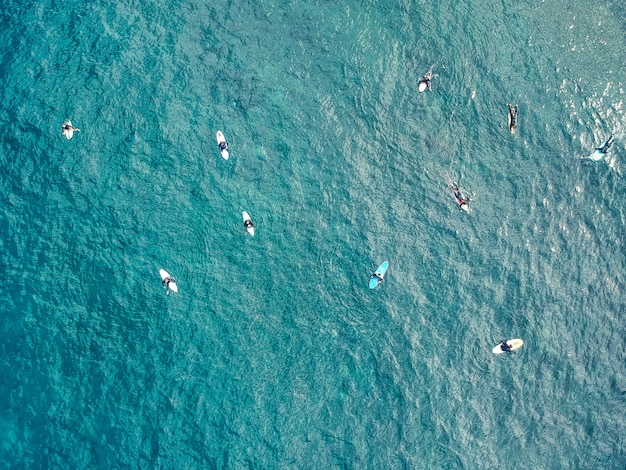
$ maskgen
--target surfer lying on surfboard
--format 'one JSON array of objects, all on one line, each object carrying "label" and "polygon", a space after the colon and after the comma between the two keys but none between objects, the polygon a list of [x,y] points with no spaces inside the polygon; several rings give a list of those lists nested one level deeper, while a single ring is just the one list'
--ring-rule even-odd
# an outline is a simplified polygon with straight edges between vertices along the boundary
[{"label": "surfer lying on surfboard", "polygon": [[605,142],[602,147],[596,148],[593,153],[586,158],[596,161],[598,161],[605,157],[609,150],[613,144],[614,140],[614,135],[610,135],[608,139]]},{"label": "surfer lying on surfboard", "polygon": [[62,134],[69,140],[71,140],[74,132],[78,132],[81,130],[80,129],[73,127],[72,123],[68,120],[69,121],[64,122],[62,126]]},{"label": "surfer lying on surfboard", "polygon": [[431,83],[433,66],[431,66],[430,70],[421,78],[419,79],[418,84],[418,91],[421,93],[425,91],[427,89],[432,92]]},{"label": "surfer lying on surfboard", "polygon": [[518,124],[518,105],[507,104],[509,111],[509,128],[511,133],[515,133],[515,129],[517,128]]},{"label": "surfer lying on surfboard", "polygon": [[596,148],[597,151],[603,154],[605,154],[608,152],[614,141],[614,135],[610,135],[610,136],[601,148]]},{"label": "surfer lying on surfboard", "polygon": [[468,206],[469,199],[463,196],[456,182],[447,183],[452,190],[455,197],[456,201],[460,208],[466,211],[469,211],[469,204]]}]

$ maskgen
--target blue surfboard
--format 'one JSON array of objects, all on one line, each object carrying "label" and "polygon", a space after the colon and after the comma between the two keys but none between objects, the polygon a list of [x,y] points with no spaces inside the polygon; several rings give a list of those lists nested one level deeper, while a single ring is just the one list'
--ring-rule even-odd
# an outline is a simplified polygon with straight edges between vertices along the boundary
[{"label": "blue surfboard", "polygon": [[369,288],[372,289],[376,288],[382,281],[385,275],[389,265],[389,261],[384,261],[377,269],[375,273],[371,277],[369,283]]}]

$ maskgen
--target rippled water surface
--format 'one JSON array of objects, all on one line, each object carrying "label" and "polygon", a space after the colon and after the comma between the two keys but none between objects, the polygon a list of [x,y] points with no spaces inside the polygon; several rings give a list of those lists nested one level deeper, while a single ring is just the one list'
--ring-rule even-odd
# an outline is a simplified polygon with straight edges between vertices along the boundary
[{"label": "rippled water surface", "polygon": [[[425,1],[321,2],[193,2],[135,1],[74,5],[7,1],[1,13],[0,86],[1,309],[0,464],[8,468],[422,468],[623,469],[626,465],[625,205],[625,159],[626,15],[621,3],[475,1],[449,5]],[[495,356],[490,349],[503,338],[522,338],[526,344],[514,354]],[[613,132],[617,140],[605,159],[595,162],[585,158]],[[368,277],[384,259],[391,263],[383,285],[368,290]],[[470,200],[470,213],[460,211],[447,184],[454,180]],[[178,279],[179,293],[167,296],[158,273],[163,267]],[[519,104],[519,126],[513,135],[507,126],[507,103]],[[221,159],[214,139],[221,129],[230,143],[231,159]],[[432,92],[417,93],[417,81],[433,66]],[[249,212],[258,229],[253,239],[243,229],[241,211]],[[61,124],[68,118],[80,129],[70,141],[61,136]]]}]

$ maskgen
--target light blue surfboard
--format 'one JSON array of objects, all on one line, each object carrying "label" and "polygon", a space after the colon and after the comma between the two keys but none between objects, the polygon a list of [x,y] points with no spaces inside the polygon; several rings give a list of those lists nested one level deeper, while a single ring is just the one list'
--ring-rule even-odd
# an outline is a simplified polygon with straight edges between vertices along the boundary
[{"label": "light blue surfboard", "polygon": [[[385,275],[389,265],[389,261],[384,261],[377,269],[375,273],[371,277],[369,283],[369,288],[372,289],[376,288],[382,281]],[[380,278],[376,275],[380,275]]]}]

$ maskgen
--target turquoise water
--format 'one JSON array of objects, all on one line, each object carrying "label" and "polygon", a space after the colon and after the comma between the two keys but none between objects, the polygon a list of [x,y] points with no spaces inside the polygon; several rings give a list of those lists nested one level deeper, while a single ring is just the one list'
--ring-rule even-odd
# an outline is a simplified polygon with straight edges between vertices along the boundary
[{"label": "turquoise water", "polygon": [[[2,11],[0,140],[2,249],[0,466],[7,468],[346,468],[589,469],[626,467],[625,272],[624,91],[626,84],[626,15],[621,2],[496,2],[485,0],[449,5],[433,2],[122,2],[106,5],[6,2]],[[503,338],[522,338],[526,345],[513,355],[494,356],[490,349]],[[445,181],[453,178],[471,199],[469,215],[459,210]],[[604,161],[582,160],[613,132],[617,141]],[[369,276],[384,259],[391,262],[384,284],[369,291]],[[179,294],[166,295],[157,272],[163,267],[178,279]],[[519,103],[520,124],[514,136],[507,128],[507,103]],[[417,94],[416,82],[434,64],[433,92]],[[230,141],[231,159],[223,161],[214,142],[217,129]],[[242,227],[241,211],[248,210],[258,229],[254,239]],[[70,142],[61,136],[61,125],[68,117],[80,130]]]}]

